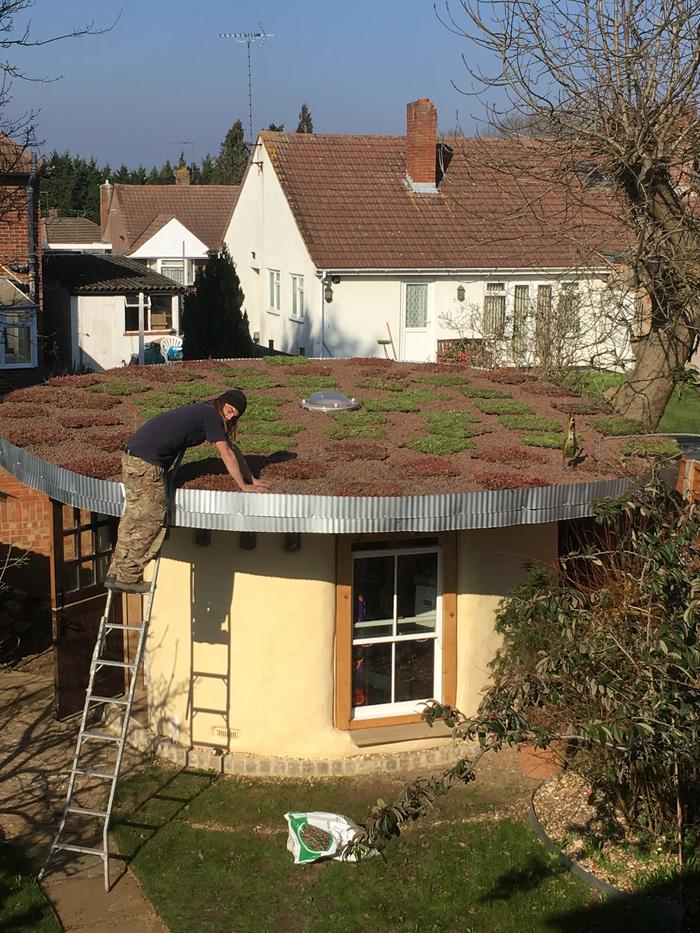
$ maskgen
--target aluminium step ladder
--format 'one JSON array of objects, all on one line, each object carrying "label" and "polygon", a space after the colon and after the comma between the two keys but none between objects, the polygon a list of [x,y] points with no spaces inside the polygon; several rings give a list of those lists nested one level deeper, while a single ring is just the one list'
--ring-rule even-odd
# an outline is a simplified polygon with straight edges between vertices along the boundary
[{"label": "aluminium step ladder", "polygon": [[[103,860],[105,892],[110,891],[109,856],[109,828],[135,694],[138,672],[142,663],[157,583],[161,557],[159,552],[153,562],[153,571],[140,626],[111,621],[115,592],[108,589],[105,611],[101,618],[91,662],[84,706],[61,819],[45,861],[37,876],[38,881],[42,880],[54,855],[60,851],[97,856]],[[100,824],[101,846],[86,846],[62,841],[70,816],[94,818]],[[111,667],[123,669],[129,681],[124,695],[115,698],[94,693],[96,677],[101,670]],[[115,660],[104,655],[109,634],[116,631],[138,633],[136,651],[133,661]],[[80,779],[105,781],[107,800],[104,810],[78,806],[73,797],[81,791]],[[123,719],[120,732],[114,733],[93,728],[90,721],[99,706],[123,708]],[[82,758],[95,742],[116,752],[113,766],[104,769],[82,766]],[[182,458],[181,453],[174,464],[169,485],[167,504],[168,516],[174,498],[176,473]]]}]

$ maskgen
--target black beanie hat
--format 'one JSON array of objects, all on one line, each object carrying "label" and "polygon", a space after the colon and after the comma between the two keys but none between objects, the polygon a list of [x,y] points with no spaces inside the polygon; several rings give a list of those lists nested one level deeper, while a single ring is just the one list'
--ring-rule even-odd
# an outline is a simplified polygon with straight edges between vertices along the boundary
[{"label": "black beanie hat", "polygon": [[234,389],[224,392],[218,399],[225,404],[229,404],[236,408],[239,416],[243,415],[247,407],[247,400],[245,395],[240,389]]}]

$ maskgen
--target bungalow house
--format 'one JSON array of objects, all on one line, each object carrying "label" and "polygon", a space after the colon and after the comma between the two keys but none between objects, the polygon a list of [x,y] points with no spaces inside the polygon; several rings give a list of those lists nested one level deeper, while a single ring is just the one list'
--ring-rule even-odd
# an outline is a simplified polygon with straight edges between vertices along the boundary
[{"label": "bungalow house", "polygon": [[52,251],[44,257],[44,295],[46,322],[47,353],[52,353],[57,369],[88,370],[99,371],[127,365],[140,348],[140,314],[143,315],[144,341],[153,342],[179,331],[179,296],[184,289],[170,278],[156,273],[135,260],[109,254]]},{"label": "bungalow house", "polygon": [[[607,286],[615,269],[610,259],[621,248],[608,192],[593,173],[584,171],[574,199],[558,183],[544,147],[533,140],[438,138],[436,108],[428,99],[408,104],[406,136],[353,136],[262,132],[247,170],[226,237],[245,294],[248,317],[261,345],[289,353],[318,357],[387,356],[401,360],[431,361],[458,339],[478,362],[512,365],[548,355],[563,342],[577,347],[575,362],[613,365],[629,356],[626,328],[612,323]],[[617,295],[611,304],[617,312],[621,301]]]},{"label": "bungalow house", "polygon": [[[645,466],[627,440],[604,434],[615,430],[589,400],[514,372],[360,359],[318,363],[275,355],[265,359],[184,363],[166,368],[134,367],[86,376],[63,377],[13,395],[0,406],[0,464],[23,482],[48,494],[53,502],[52,596],[55,615],[57,702],[62,715],[80,709],[89,657],[104,599],[103,581],[123,500],[118,449],[147,415],[239,385],[250,393],[238,440],[252,470],[270,483],[269,492],[250,496],[236,491],[214,451],[198,448],[181,469],[170,530],[163,551],[147,646],[143,731],[163,755],[206,763],[236,773],[333,774],[397,767],[393,754],[403,753],[403,766],[439,763],[456,754],[448,734],[421,722],[421,702],[434,698],[475,712],[498,640],[493,621],[500,600],[521,577],[528,561],[555,561],[561,536],[603,496],[619,494]],[[569,412],[576,412],[586,454],[575,469],[563,464],[561,448]],[[122,609],[129,624],[138,621],[141,597],[128,596]]]},{"label": "bungalow house", "polygon": [[175,185],[143,185],[111,184],[107,181],[100,186],[100,214],[102,239],[111,243],[113,252],[141,262],[153,271],[170,278],[184,286],[193,285],[197,268],[205,263],[209,252],[220,250],[239,191],[239,186],[190,185],[187,168],[179,168]]},{"label": "bungalow house", "polygon": [[39,340],[41,329],[41,251],[39,237],[39,213],[38,184],[40,168],[34,156],[26,149],[0,134],[0,392],[11,388],[34,383],[42,378],[42,355]]}]

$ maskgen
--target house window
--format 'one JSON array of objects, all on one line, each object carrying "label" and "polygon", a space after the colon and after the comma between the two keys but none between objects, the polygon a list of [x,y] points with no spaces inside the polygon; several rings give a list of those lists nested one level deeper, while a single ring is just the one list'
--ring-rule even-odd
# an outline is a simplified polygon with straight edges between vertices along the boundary
[{"label": "house window", "polygon": [[178,260],[161,260],[161,267],[160,271],[162,275],[171,279],[181,286],[186,285],[185,276],[185,261],[182,259]]},{"label": "house window", "polygon": [[535,349],[538,360],[543,361],[552,350],[552,285],[538,285],[537,292],[535,322]]},{"label": "house window", "polygon": [[516,361],[521,361],[525,356],[527,348],[527,323],[529,312],[529,298],[530,290],[528,285],[515,285],[514,290],[513,321],[513,356]]},{"label": "house window", "polygon": [[0,308],[0,368],[29,368],[37,366],[36,310],[34,308],[21,311],[11,311]]},{"label": "house window", "polygon": [[454,593],[454,536],[443,535],[440,540],[389,541],[383,544],[359,545],[353,549],[348,541],[339,542],[338,581],[337,658],[336,724],[344,728],[363,728],[391,721],[419,721],[422,702],[433,698],[451,702],[454,693],[456,630],[456,605]]},{"label": "house window", "polygon": [[427,284],[407,283],[405,289],[405,325],[406,329],[419,329],[427,327],[427,308],[428,288]]},{"label": "house window", "polygon": [[[170,331],[172,327],[172,299],[170,295],[144,295],[144,332],[155,332]],[[125,297],[125,332],[130,333],[139,333],[139,302],[137,294]]]},{"label": "house window", "polygon": [[292,303],[292,317],[299,319],[303,318],[304,314],[304,276],[292,274],[291,277]]},{"label": "house window", "polygon": [[268,269],[269,279],[269,310],[279,312],[281,308],[280,295],[280,274],[279,270]]},{"label": "house window", "polygon": [[580,296],[578,282],[565,282],[560,286],[557,304],[557,326],[559,338],[563,340],[577,336],[580,331]]},{"label": "house window", "polygon": [[505,333],[506,313],[506,304],[505,283],[501,282],[486,283],[486,293],[484,297],[483,312],[483,323],[484,337],[492,339],[502,339]]}]

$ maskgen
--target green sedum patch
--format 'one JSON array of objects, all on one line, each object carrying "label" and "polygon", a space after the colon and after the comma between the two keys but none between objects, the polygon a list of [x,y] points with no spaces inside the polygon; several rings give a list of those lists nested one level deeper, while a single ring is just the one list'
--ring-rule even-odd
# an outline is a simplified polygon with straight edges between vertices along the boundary
[{"label": "green sedum patch", "polygon": [[682,451],[680,447],[676,441],[670,438],[640,438],[634,440],[623,442],[620,446],[620,451],[623,456],[631,456],[646,457],[652,459],[661,459],[672,458],[680,455]]},{"label": "green sedum patch", "polygon": [[312,394],[319,391],[338,388],[338,382],[334,377],[328,376],[295,376],[290,376],[289,383],[292,387],[306,395]]},{"label": "green sedum patch", "polygon": [[642,424],[636,420],[611,417],[590,419],[591,425],[597,429],[600,433],[610,436],[621,436],[633,434],[639,434],[643,432],[644,428]]},{"label": "green sedum patch", "polygon": [[507,391],[487,388],[482,388],[470,386],[461,386],[458,391],[467,398],[490,399],[508,399],[512,398],[512,394]]},{"label": "green sedum patch", "polygon": [[197,447],[187,449],[182,460],[182,464],[197,462],[219,457],[219,453],[215,446],[208,444],[204,444]]},{"label": "green sedum patch", "polygon": [[419,438],[404,445],[406,447],[425,454],[440,455],[449,455],[457,453],[467,449],[472,449],[476,447],[476,442],[465,437],[459,437],[431,434]]},{"label": "green sedum patch", "polygon": [[292,356],[276,355],[274,356],[268,356],[264,357],[265,363],[274,366],[279,365],[283,366],[302,365],[307,365],[310,361],[307,357],[299,356]]},{"label": "green sedum patch", "polygon": [[473,404],[481,411],[487,414],[506,415],[520,415],[533,414],[531,409],[527,405],[512,399],[495,399],[482,399],[478,400]]},{"label": "green sedum patch", "polygon": [[464,384],[467,381],[465,377],[454,374],[428,374],[430,375],[421,376],[420,381],[443,387],[460,386]]},{"label": "green sedum patch", "polygon": [[296,446],[296,439],[290,438],[281,439],[281,437],[256,435],[242,437],[238,443],[240,448],[244,454],[255,454],[268,455],[294,447]]},{"label": "green sedum patch", "polygon": [[233,386],[246,390],[260,390],[276,388],[282,386],[281,382],[272,378],[265,374],[250,370],[222,369],[220,372],[223,379]]},{"label": "green sedum patch", "polygon": [[479,427],[479,420],[477,416],[469,412],[461,411],[447,411],[445,412],[428,412],[425,417],[429,424],[429,429],[432,434],[455,436],[474,436],[484,432],[483,428]]},{"label": "green sedum patch", "polygon": [[397,392],[402,391],[406,388],[406,383],[399,380],[395,380],[376,378],[365,378],[357,381],[356,385],[360,388],[378,390],[376,389]]},{"label": "green sedum patch", "polygon": [[534,415],[504,415],[499,418],[500,423],[505,427],[509,429],[518,430],[533,431],[543,433],[559,432],[565,429],[557,419]]},{"label": "green sedum patch", "polygon": [[381,426],[386,423],[386,418],[378,413],[367,411],[357,411],[355,412],[334,412],[329,415],[336,424],[327,429],[328,435],[334,439],[341,439],[363,438],[380,439],[385,437],[386,433]]},{"label": "green sedum patch", "polygon": [[286,400],[278,398],[272,397],[257,396],[248,400],[248,406],[245,415],[242,417],[247,421],[274,421],[278,419],[278,408]]},{"label": "green sedum patch", "polygon": [[245,436],[253,435],[293,436],[303,429],[299,424],[289,424],[278,421],[260,421],[246,420],[243,427]]},{"label": "green sedum patch", "polygon": [[522,438],[522,442],[527,446],[540,447],[544,448],[559,449],[563,451],[564,439],[561,433],[543,433],[541,434],[531,433]]},{"label": "green sedum patch", "polygon": [[86,387],[86,391],[120,397],[125,397],[142,393],[152,388],[151,384],[147,382],[139,380],[124,380],[114,379],[94,385]]},{"label": "green sedum patch", "polygon": [[218,396],[224,391],[220,385],[216,385],[209,383],[205,383],[188,382],[188,383],[171,386],[168,391],[177,397],[184,399],[178,404],[184,404]]}]

